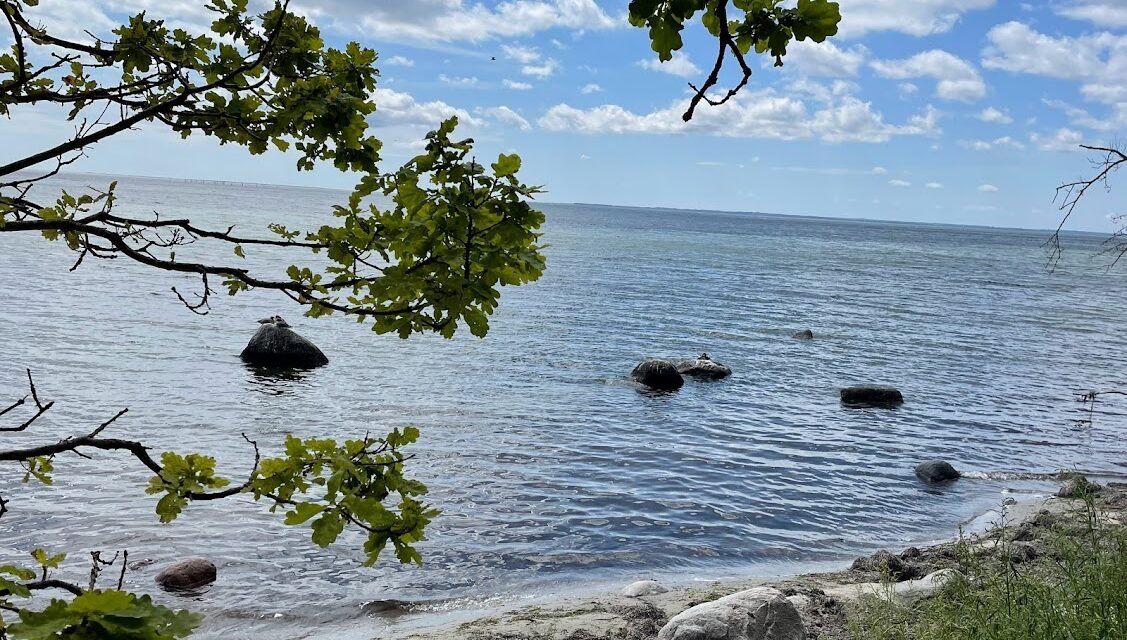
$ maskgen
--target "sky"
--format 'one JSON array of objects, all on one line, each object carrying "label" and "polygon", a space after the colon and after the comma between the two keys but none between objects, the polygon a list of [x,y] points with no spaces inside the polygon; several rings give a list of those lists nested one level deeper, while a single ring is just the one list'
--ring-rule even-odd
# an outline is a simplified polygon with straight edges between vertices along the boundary
[{"label": "sky", "polygon": [[[1113,145],[1127,128],[1127,0],[841,0],[841,32],[822,44],[794,43],[780,69],[756,59],[750,85],[724,107],[701,107],[687,126],[679,119],[689,100],[688,82],[703,82],[716,45],[697,23],[687,26],[685,47],[671,62],[659,63],[643,30],[628,26],[625,3],[602,0],[293,0],[292,7],[314,21],[332,47],[354,40],[379,52],[374,131],[385,143],[384,170],[391,170],[420,150],[424,133],[450,114],[458,115],[463,133],[476,139],[480,159],[514,151],[523,157],[522,180],[544,186],[543,201],[763,212],[1035,228],[1054,228],[1060,219],[1053,187],[1089,174],[1091,154],[1077,149],[1079,144]],[[329,170],[297,173],[293,157],[275,151],[258,158],[199,136],[186,142],[153,126],[98,144],[74,170],[346,188],[356,180]],[[29,14],[42,23],[67,34],[104,33],[141,9],[188,26],[207,24],[202,0],[45,0]],[[0,164],[39,149],[72,130],[57,113],[20,111],[0,127]],[[1119,194],[1095,191],[1067,228],[1109,232],[1127,183]]]}]

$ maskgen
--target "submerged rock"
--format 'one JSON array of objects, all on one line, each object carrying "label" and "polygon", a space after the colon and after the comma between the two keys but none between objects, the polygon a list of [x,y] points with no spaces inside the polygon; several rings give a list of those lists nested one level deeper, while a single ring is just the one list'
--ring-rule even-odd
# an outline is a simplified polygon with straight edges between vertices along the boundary
[{"label": "submerged rock", "polygon": [[711,359],[708,353],[702,353],[700,357],[694,359],[681,361],[676,364],[676,369],[679,374],[683,375],[713,380],[720,379],[732,375],[732,370],[728,367]]},{"label": "submerged rock", "polygon": [[811,329],[804,329],[793,334],[793,338],[801,340],[814,340],[814,335]]},{"label": "submerged rock", "polygon": [[652,389],[665,390],[677,390],[683,386],[684,381],[674,364],[666,360],[648,359],[637,365],[633,370],[631,374],[634,380]]},{"label": "submerged rock", "polygon": [[164,588],[173,590],[198,588],[214,582],[217,577],[217,570],[215,565],[209,560],[198,558],[194,558],[176,562],[162,570],[155,578],[156,583]]},{"label": "submerged rock", "polygon": [[893,407],[903,403],[902,393],[896,388],[885,386],[860,385],[840,389],[841,402],[845,404],[865,406]]},{"label": "submerged rock", "polygon": [[239,357],[246,363],[259,366],[285,368],[313,368],[328,364],[328,359],[321,350],[310,341],[293,331],[285,320],[278,316],[258,321],[261,325]]},{"label": "submerged rock", "polygon": [[735,593],[717,600],[697,605],[675,616],[660,630],[657,640],[805,640],[806,634],[800,615],[794,605],[779,591],[772,588],[760,587]]},{"label": "submerged rock", "polygon": [[670,590],[653,580],[641,580],[633,583],[624,588],[621,593],[624,596],[633,598],[647,596],[655,595],[668,592]]},{"label": "submerged rock", "polygon": [[915,467],[915,475],[923,481],[931,483],[939,483],[952,481],[961,477],[961,474],[949,463],[943,460],[932,460],[921,463]]}]

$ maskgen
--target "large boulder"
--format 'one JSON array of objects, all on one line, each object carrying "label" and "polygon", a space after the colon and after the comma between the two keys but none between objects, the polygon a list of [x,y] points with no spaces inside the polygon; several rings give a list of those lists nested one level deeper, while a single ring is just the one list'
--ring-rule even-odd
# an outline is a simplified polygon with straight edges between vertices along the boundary
[{"label": "large boulder", "polygon": [[240,357],[246,363],[258,366],[285,368],[314,368],[328,364],[328,359],[322,351],[307,339],[297,334],[279,315],[260,321],[261,326],[251,339],[245,349],[241,352]]},{"label": "large boulder", "polygon": [[174,590],[199,588],[215,581],[217,576],[217,570],[215,565],[206,559],[194,558],[176,562],[162,570],[154,579],[162,588]]},{"label": "large boulder", "polygon": [[728,367],[711,359],[708,353],[702,353],[700,357],[694,359],[681,361],[676,364],[676,371],[683,376],[688,376],[712,380],[722,379],[732,374],[732,370]]},{"label": "large boulder", "polygon": [[634,380],[650,388],[660,390],[676,390],[683,386],[684,380],[674,364],[666,360],[648,359],[637,365],[631,373]]},{"label": "large boulder", "polygon": [[961,475],[949,462],[942,460],[931,460],[919,464],[915,468],[915,475],[924,482],[933,483],[940,483],[952,481],[958,479]]},{"label": "large boulder", "polygon": [[841,389],[840,394],[841,402],[850,405],[886,407],[893,407],[903,403],[903,395],[898,389],[887,386],[860,385],[848,387]]},{"label": "large boulder", "polygon": [[675,616],[660,630],[657,640],[805,640],[806,634],[799,614],[794,605],[779,591],[772,588],[760,587],[735,593],[717,600],[697,605]]}]

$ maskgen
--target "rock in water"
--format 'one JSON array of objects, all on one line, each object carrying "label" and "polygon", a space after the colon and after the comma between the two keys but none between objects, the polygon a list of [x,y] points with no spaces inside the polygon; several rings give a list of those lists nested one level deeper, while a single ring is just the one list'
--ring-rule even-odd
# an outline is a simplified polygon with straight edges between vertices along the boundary
[{"label": "rock in water", "polygon": [[958,479],[961,475],[952,465],[943,460],[932,460],[921,463],[915,467],[915,475],[923,481],[931,483],[939,483],[946,482]]},{"label": "rock in water", "polygon": [[666,360],[648,359],[636,366],[632,372],[632,377],[638,382],[653,389],[664,390],[676,390],[683,386],[684,381],[681,375],[673,364]]},{"label": "rock in water", "polygon": [[882,386],[854,386],[841,389],[840,394],[841,402],[846,404],[867,406],[892,407],[903,403],[903,397],[900,391],[892,387]]},{"label": "rock in water", "polygon": [[796,339],[803,340],[814,340],[814,335],[811,329],[805,329],[798,332],[794,333],[792,337]]},{"label": "rock in water", "polygon": [[697,605],[675,616],[661,630],[657,636],[658,640],[805,640],[806,634],[799,614],[794,605],[779,591],[772,588],[761,587],[735,593],[717,600]]},{"label": "rock in water", "polygon": [[162,587],[168,589],[192,589],[201,587],[216,581],[217,571],[215,564],[205,559],[195,558],[180,561],[166,567],[155,577],[155,581]]},{"label": "rock in water", "polygon": [[240,357],[246,363],[259,366],[286,368],[313,368],[328,364],[328,359],[321,350],[308,340],[293,331],[285,321],[278,316],[261,321],[261,326],[251,339],[245,349],[241,352]]},{"label": "rock in water", "polygon": [[632,583],[624,588],[621,593],[623,596],[635,598],[639,597],[655,595],[668,592],[668,588],[664,587],[654,580],[642,580]]},{"label": "rock in water", "polygon": [[714,361],[710,357],[707,353],[702,353],[700,357],[695,359],[681,361],[676,364],[676,368],[677,372],[684,376],[689,376],[713,380],[720,379],[731,375],[732,371],[729,367]]}]

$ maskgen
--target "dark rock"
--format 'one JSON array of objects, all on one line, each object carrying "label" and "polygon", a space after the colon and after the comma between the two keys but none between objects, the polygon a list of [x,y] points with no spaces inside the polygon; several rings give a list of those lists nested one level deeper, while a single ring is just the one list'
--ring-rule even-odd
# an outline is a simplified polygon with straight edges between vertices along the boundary
[{"label": "dark rock", "polygon": [[676,390],[683,386],[684,381],[674,364],[666,360],[648,359],[636,366],[632,372],[633,379],[650,388],[661,390]]},{"label": "dark rock", "polygon": [[1020,564],[1034,560],[1039,556],[1039,552],[1035,546],[1031,544],[1015,543],[1010,547],[1010,559],[1012,564]]},{"label": "dark rock", "polygon": [[205,559],[195,558],[180,561],[166,567],[155,577],[155,581],[163,588],[175,590],[199,588],[215,581],[217,576],[217,570],[215,564]]},{"label": "dark rock", "polygon": [[813,340],[814,336],[813,332],[809,329],[804,329],[793,334],[793,338],[801,340]]},{"label": "dark rock", "polygon": [[707,353],[702,353],[700,357],[695,359],[681,361],[676,364],[676,369],[678,373],[684,376],[689,376],[713,380],[720,379],[731,375],[732,371],[729,367],[714,361],[710,357]]},{"label": "dark rock", "polygon": [[900,391],[892,387],[882,386],[853,386],[840,389],[841,403],[852,405],[886,407],[892,407],[903,403],[903,397]]},{"label": "dark rock", "polygon": [[1014,531],[1012,538],[1013,541],[1032,541],[1036,536],[1035,528],[1032,522],[1027,521],[1021,523]]},{"label": "dark rock", "polygon": [[240,357],[246,363],[258,366],[282,368],[313,368],[328,364],[328,359],[320,349],[307,339],[294,332],[279,315],[260,321],[261,326],[251,339],[245,349],[241,352]]},{"label": "dark rock", "polygon": [[868,557],[857,558],[850,567],[852,571],[872,572],[887,576],[897,582],[916,578],[920,576],[920,571],[913,565],[906,563],[899,557],[885,550],[881,550]]},{"label": "dark rock", "polygon": [[922,552],[919,548],[915,547],[909,547],[903,551],[899,556],[904,560],[918,558],[922,556]]},{"label": "dark rock", "polygon": [[944,460],[933,460],[921,463],[915,467],[915,475],[925,482],[934,483],[948,482],[958,479],[961,475],[954,467]]}]

